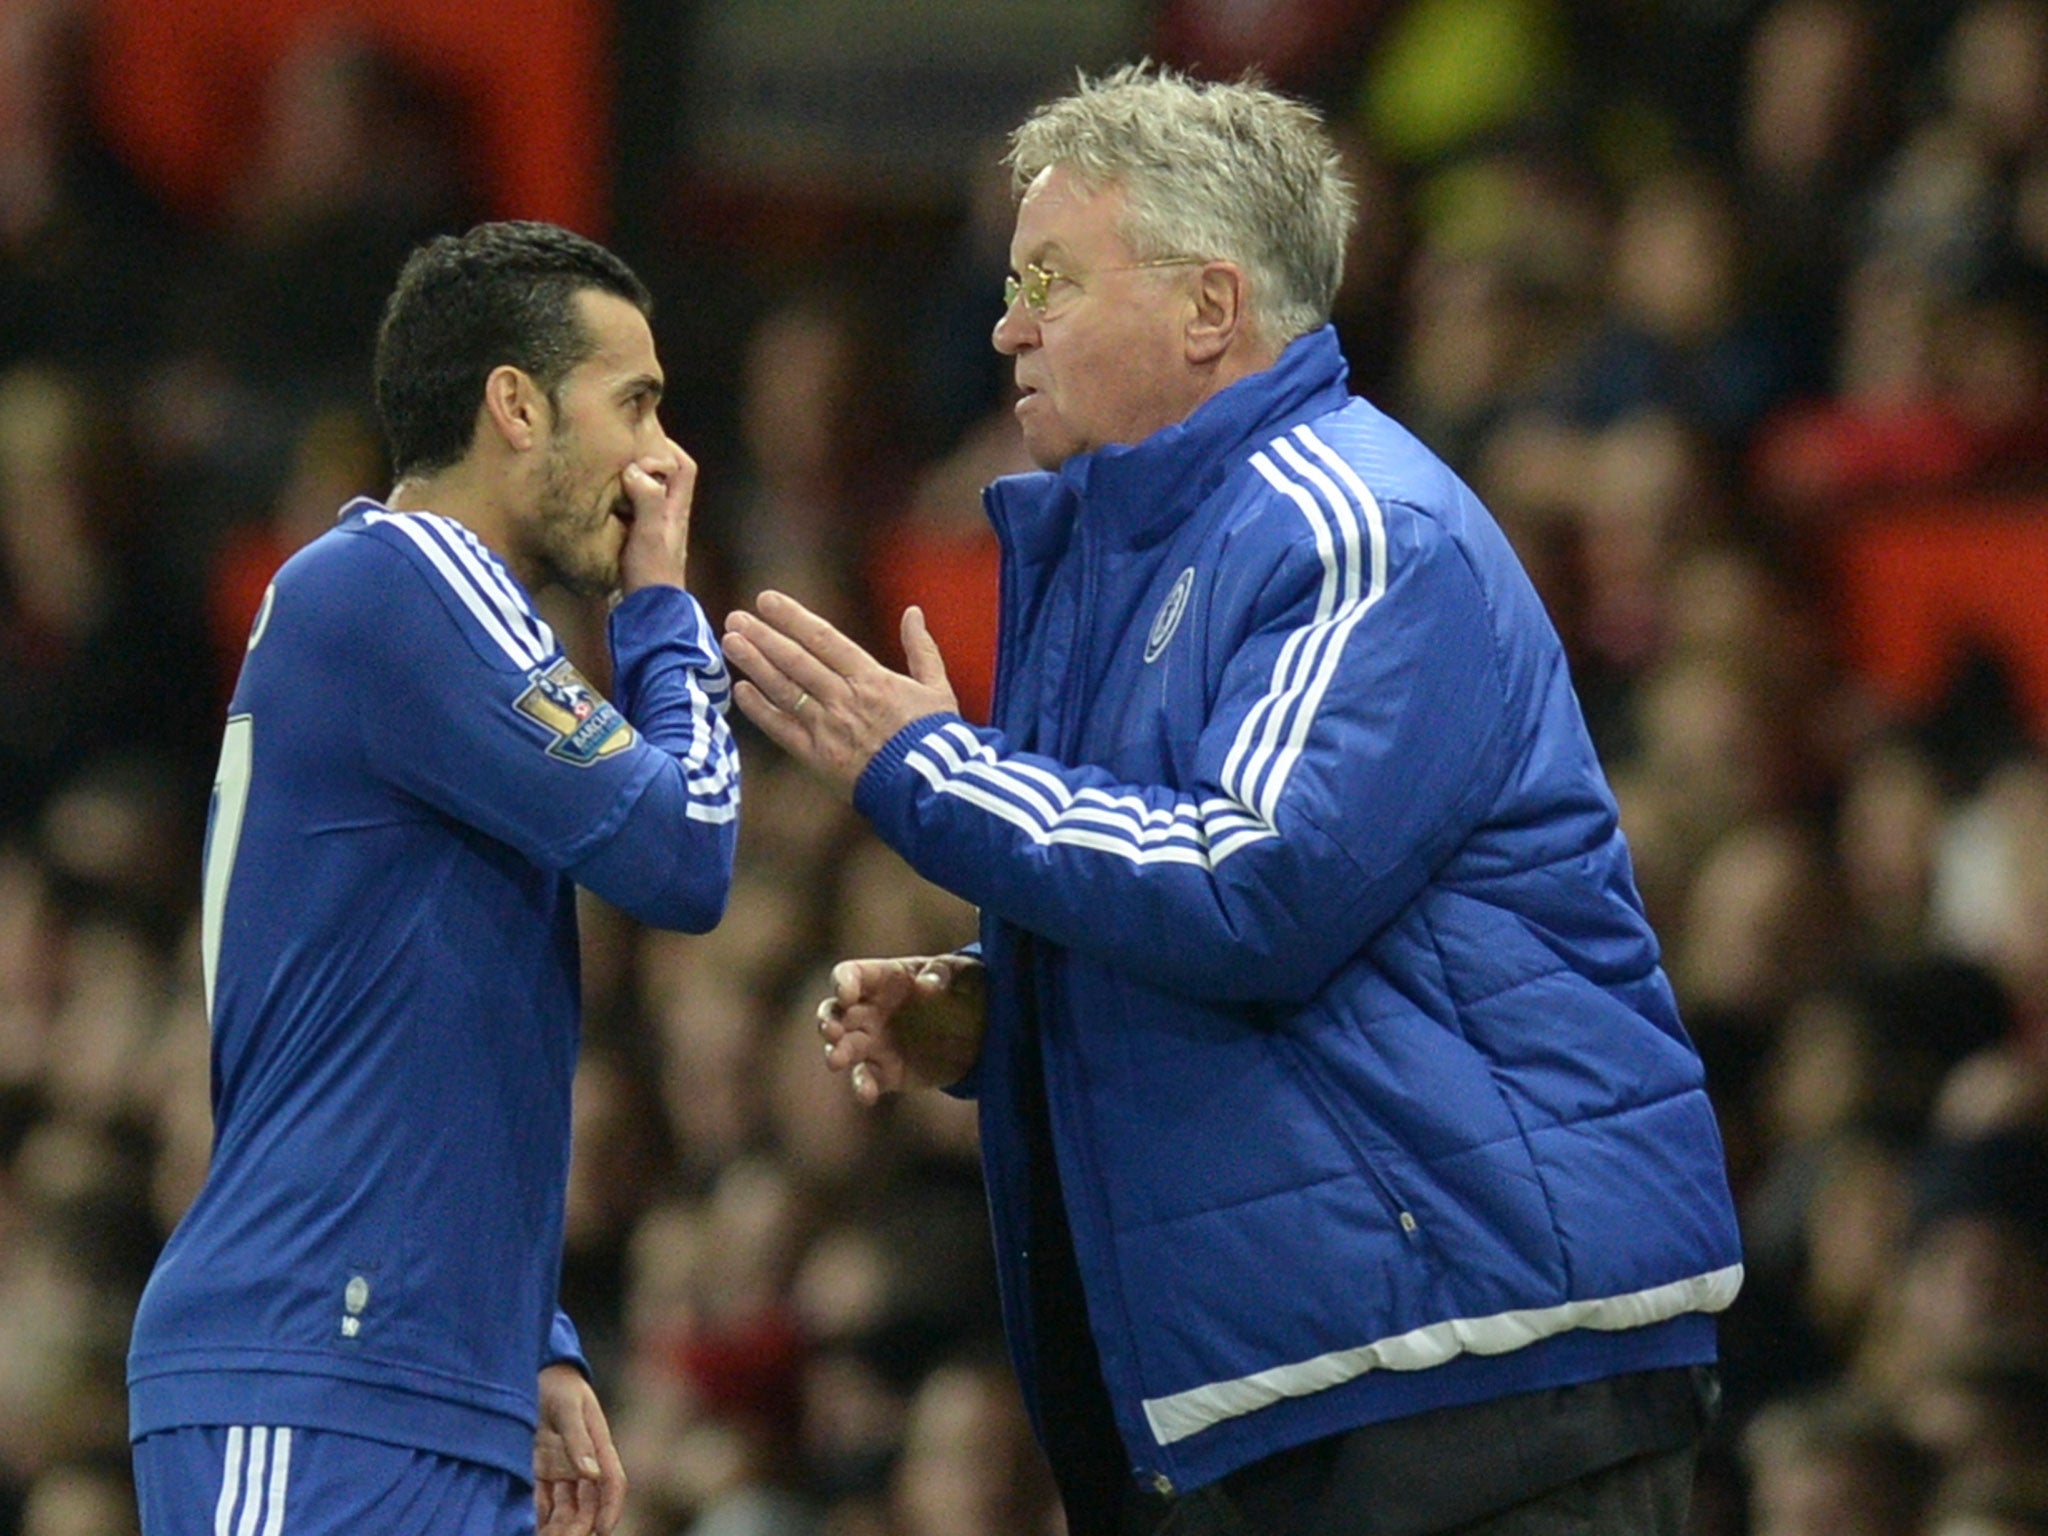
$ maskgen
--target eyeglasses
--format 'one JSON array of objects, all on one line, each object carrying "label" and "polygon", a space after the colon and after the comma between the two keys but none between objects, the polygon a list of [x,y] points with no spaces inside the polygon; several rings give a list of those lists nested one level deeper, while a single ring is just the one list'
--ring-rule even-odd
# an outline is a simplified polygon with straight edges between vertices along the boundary
[{"label": "eyeglasses", "polygon": [[[1021,299],[1027,311],[1040,320],[1046,318],[1054,304],[1054,285],[1065,284],[1078,287],[1078,279],[1068,274],[1033,263],[1026,263],[1022,275],[1007,275],[1004,285],[1004,306],[1006,312]],[[1095,269],[1099,273],[1141,270],[1176,266],[1205,264],[1207,258],[1187,256],[1168,256],[1129,264]]]}]

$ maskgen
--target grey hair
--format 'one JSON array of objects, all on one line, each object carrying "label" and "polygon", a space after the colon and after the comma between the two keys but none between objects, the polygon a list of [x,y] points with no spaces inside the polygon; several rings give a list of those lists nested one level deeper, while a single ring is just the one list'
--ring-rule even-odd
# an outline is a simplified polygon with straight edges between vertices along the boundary
[{"label": "grey hair", "polygon": [[1092,192],[1119,187],[1127,200],[1121,235],[1139,261],[1182,254],[1232,261],[1248,275],[1248,312],[1255,331],[1280,345],[1327,322],[1342,275],[1357,200],[1320,117],[1312,108],[1250,80],[1206,83],[1147,61],[1092,79],[1081,73],[1076,93],[1043,104],[1013,133],[1006,158],[1018,196],[1049,166],[1065,166]]}]

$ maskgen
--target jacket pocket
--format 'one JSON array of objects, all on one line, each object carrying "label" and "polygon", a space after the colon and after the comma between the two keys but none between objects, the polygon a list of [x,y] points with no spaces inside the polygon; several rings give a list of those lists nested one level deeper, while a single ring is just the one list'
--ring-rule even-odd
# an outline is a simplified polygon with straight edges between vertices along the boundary
[{"label": "jacket pocket", "polygon": [[1307,1099],[1315,1103],[1331,1133],[1346,1147],[1359,1172],[1378,1194],[1392,1224],[1413,1242],[1422,1236],[1420,1222],[1356,1130],[1357,1109],[1347,1109],[1302,1041],[1286,1033],[1275,1037]]},{"label": "jacket pocket", "polygon": [[1449,1292],[1445,1305],[1470,1316],[1561,1299],[1568,1280],[1553,1204],[1521,1124],[1484,1057],[1454,1028],[1417,1013],[1395,1013],[1373,1018],[1303,1017],[1283,1032],[1294,1069],[1334,1135],[1350,1148],[1360,1171],[1388,1201],[1390,1217],[1409,1239],[1422,1242]]}]

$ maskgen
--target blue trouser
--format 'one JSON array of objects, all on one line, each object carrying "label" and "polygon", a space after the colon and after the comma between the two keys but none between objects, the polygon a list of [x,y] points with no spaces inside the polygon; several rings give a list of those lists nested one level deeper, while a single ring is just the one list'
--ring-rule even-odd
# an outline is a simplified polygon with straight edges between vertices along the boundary
[{"label": "blue trouser", "polygon": [[535,1514],[531,1486],[501,1469],[333,1431],[238,1425],[189,1427],[146,1435],[132,1447],[143,1536],[432,1536],[534,1536]]}]

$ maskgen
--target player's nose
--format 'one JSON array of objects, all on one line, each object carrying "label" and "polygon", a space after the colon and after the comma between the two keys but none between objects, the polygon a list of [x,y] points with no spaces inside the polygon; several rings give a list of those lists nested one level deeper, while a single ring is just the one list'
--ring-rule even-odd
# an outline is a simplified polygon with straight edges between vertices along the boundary
[{"label": "player's nose", "polygon": [[665,438],[660,438],[639,455],[635,461],[645,472],[664,483],[674,478],[680,471],[687,458],[677,444]]}]

